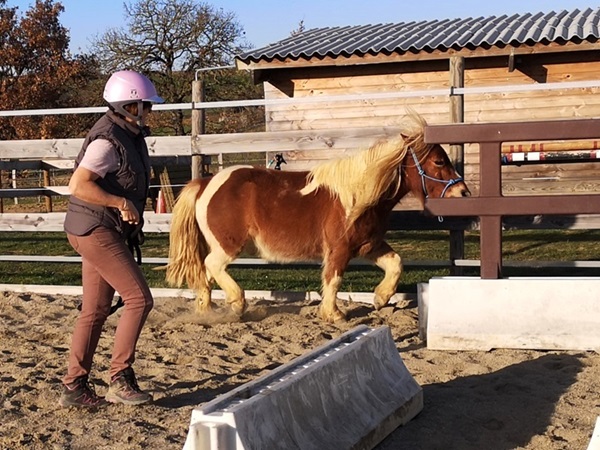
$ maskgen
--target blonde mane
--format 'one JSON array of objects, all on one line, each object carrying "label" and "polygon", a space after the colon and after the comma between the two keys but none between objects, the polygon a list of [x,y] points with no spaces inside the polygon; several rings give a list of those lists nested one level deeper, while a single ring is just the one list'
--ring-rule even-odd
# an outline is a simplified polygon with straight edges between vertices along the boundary
[{"label": "blonde mane", "polygon": [[392,197],[400,187],[400,174],[399,167],[408,150],[412,149],[420,160],[425,156],[429,148],[424,142],[424,129],[426,122],[420,115],[410,110],[408,116],[412,123],[410,127],[399,135],[378,141],[368,149],[360,151],[350,156],[325,162],[313,168],[309,174],[307,186],[300,192],[305,195],[322,187],[326,188],[339,199],[346,213],[347,227],[351,226],[354,222],[364,211],[378,202],[386,192],[393,186]]}]

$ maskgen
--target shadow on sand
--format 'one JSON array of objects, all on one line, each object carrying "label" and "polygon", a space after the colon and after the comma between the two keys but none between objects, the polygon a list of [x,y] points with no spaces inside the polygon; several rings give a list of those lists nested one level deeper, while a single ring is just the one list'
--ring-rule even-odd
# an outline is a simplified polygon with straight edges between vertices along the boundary
[{"label": "shadow on sand", "polygon": [[448,382],[424,385],[424,408],[420,414],[404,426],[397,429],[377,446],[375,450],[453,450],[510,450],[527,445],[535,435],[542,435],[546,432],[558,400],[576,380],[577,375],[582,369],[582,364],[576,356],[549,354],[536,359],[509,366],[490,374],[461,377]]}]

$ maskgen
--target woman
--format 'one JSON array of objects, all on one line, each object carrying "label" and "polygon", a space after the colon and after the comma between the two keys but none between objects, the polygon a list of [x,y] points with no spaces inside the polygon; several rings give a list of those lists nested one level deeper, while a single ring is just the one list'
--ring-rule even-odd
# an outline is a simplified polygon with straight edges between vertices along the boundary
[{"label": "woman", "polygon": [[[64,225],[70,245],[82,256],[82,278],[83,294],[81,311],[73,333],[67,373],[63,380],[63,392],[60,399],[61,406],[98,407],[110,402],[136,405],[152,401],[152,396],[139,388],[132,366],[135,359],[135,348],[142,328],[153,305],[153,299],[147,283],[127,244],[140,230],[143,223],[142,217],[149,190],[150,164],[145,138],[149,134],[145,123],[153,103],[163,103],[151,81],[142,74],[132,71],[120,71],[112,74],[105,87],[103,98],[108,102],[109,110],[90,130],[75,161],[75,170],[69,182],[70,199]],[[118,291],[125,305],[116,329],[109,373],[110,377],[109,388],[105,398],[99,397],[88,381],[93,359],[103,326],[110,312],[114,291]]]}]

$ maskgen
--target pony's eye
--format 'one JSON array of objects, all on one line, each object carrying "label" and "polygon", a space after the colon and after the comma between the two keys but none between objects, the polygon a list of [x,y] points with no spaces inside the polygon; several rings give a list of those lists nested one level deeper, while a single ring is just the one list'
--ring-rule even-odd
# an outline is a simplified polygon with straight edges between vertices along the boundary
[{"label": "pony's eye", "polygon": [[444,161],[442,160],[435,160],[434,163],[437,167],[443,167],[444,165]]}]

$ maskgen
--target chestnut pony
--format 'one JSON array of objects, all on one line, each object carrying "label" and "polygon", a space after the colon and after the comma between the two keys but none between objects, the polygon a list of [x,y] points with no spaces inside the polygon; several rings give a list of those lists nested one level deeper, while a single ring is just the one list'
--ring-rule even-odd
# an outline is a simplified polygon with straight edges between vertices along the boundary
[{"label": "chestnut pony", "polygon": [[213,280],[222,288],[232,309],[241,316],[246,308],[245,293],[226,271],[227,266],[239,255],[247,244],[253,243],[262,258],[274,262],[322,260],[322,299],[319,312],[323,321],[332,322],[345,319],[344,313],[338,308],[336,297],[349,261],[357,255],[371,260],[384,271],[384,278],[375,289],[374,304],[377,309],[382,308],[396,291],[402,270],[401,259],[384,240],[389,213],[401,198],[411,191],[422,203],[426,197],[453,197],[470,195],[469,190],[440,145],[425,145],[423,137],[425,122],[417,113],[411,113],[414,125],[409,132],[384,140],[344,158],[328,160],[316,166],[309,172],[284,171],[243,166],[229,167],[210,178],[190,181],[180,193],[172,213],[169,258],[165,279],[173,286],[181,286],[184,282],[197,292],[197,309],[201,312],[212,308],[211,287]]}]

